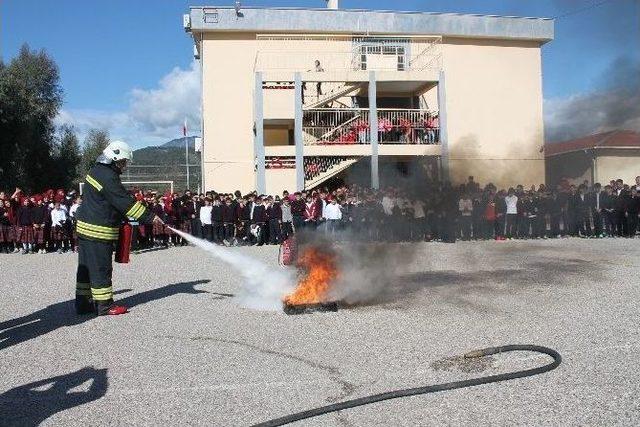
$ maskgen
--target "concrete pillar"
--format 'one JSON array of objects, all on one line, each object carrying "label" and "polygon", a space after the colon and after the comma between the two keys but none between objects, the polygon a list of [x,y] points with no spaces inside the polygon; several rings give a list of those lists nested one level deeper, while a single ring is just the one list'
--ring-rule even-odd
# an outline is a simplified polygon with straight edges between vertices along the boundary
[{"label": "concrete pillar", "polygon": [[294,104],[295,108],[294,117],[294,130],[295,152],[296,180],[296,191],[302,191],[305,185],[304,174],[304,156],[303,133],[302,129],[303,117],[302,90],[301,74],[297,71],[294,76],[294,96],[295,100]]},{"label": "concrete pillar", "polygon": [[374,190],[379,188],[378,154],[378,127],[377,104],[376,99],[377,95],[376,78],[375,71],[369,71],[369,85],[368,89],[369,105],[369,119],[371,154],[371,186]]},{"label": "concrete pillar", "polygon": [[254,102],[254,150],[256,173],[256,189],[259,194],[263,194],[266,192],[265,163],[264,132],[263,103],[263,89],[262,72],[255,72],[255,79]]},{"label": "concrete pillar", "polygon": [[439,76],[437,96],[438,95],[439,118],[440,134],[441,155],[442,175],[441,177],[442,181],[450,181],[449,162],[449,152],[447,128],[446,92],[445,87],[445,75],[444,71],[440,71]]}]

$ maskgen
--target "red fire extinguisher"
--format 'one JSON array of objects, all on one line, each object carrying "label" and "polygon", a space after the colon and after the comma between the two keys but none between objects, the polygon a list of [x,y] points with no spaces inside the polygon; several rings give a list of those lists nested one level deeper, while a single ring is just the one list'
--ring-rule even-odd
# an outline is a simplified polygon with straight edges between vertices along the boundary
[{"label": "red fire extinguisher", "polygon": [[132,239],[132,233],[133,227],[128,223],[124,223],[119,230],[119,236],[115,253],[115,261],[119,263],[129,263],[129,259]]},{"label": "red fire extinguisher", "polygon": [[297,243],[296,239],[294,235],[290,235],[286,240],[284,240],[280,246],[279,255],[279,264],[282,266],[286,266],[294,264],[297,258]]}]

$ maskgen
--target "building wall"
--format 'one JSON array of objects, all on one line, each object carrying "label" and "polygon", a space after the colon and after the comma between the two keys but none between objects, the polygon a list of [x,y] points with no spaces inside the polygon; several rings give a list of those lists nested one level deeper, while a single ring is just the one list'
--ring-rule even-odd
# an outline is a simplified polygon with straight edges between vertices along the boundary
[{"label": "building wall", "polygon": [[266,190],[267,194],[276,195],[281,195],[283,190],[294,191],[296,186],[296,176],[295,169],[266,169]]},{"label": "building wall", "polygon": [[254,65],[256,50],[255,34],[243,33],[207,33],[203,42],[202,52],[203,70],[203,112],[204,131],[203,135],[204,155],[204,181],[206,190],[231,191],[238,189],[245,192],[256,188],[253,140],[253,121]]},{"label": "building wall", "polygon": [[581,184],[586,180],[592,182],[593,158],[591,152],[579,151],[552,156],[546,159],[546,184],[553,187],[565,179],[572,183],[577,185]]},{"label": "building wall", "polygon": [[493,182],[500,187],[521,183],[526,185],[542,183],[544,179],[544,158],[540,150],[544,142],[542,104],[541,53],[537,42],[448,39],[443,42],[448,140],[450,159],[450,174],[452,182],[464,182],[468,175],[473,175],[478,182]]},{"label": "building wall", "polygon": [[[295,89],[263,89],[263,113],[264,119],[287,119],[294,120],[294,105],[295,107],[294,98]],[[272,87],[276,85],[267,85]]]},{"label": "building wall", "polygon": [[590,182],[595,181],[604,185],[615,179],[621,178],[627,183],[635,183],[635,177],[640,175],[640,150],[630,149],[598,149],[595,161],[595,173],[593,173],[594,160],[592,151],[578,151],[557,155],[546,159],[547,173],[547,184],[552,185],[559,183],[561,179],[566,179],[575,184],[582,184],[585,180]]},{"label": "building wall", "polygon": [[[502,187],[516,183],[535,184],[544,182],[544,159],[539,150],[543,143],[542,93],[540,49],[537,42],[445,39],[443,43],[443,65],[446,76],[446,104],[451,177],[454,182],[466,180],[467,175],[474,175],[479,182],[491,181]],[[206,33],[202,49],[205,188],[226,191],[238,189],[245,191],[255,189],[255,168],[253,119],[256,52],[265,47],[265,41],[256,41],[256,33]],[[306,41],[286,42],[267,42],[267,49],[291,50],[281,58],[312,66],[317,57],[327,69],[341,59],[329,52],[337,50],[335,44],[324,41]],[[269,117],[291,115],[293,105],[285,107],[284,99],[293,102],[292,90],[282,91],[265,91],[265,96],[278,98],[266,112]],[[423,95],[423,101],[431,106],[436,103],[436,92],[432,89]],[[345,42],[341,50],[348,52],[351,43]],[[399,75],[403,72],[385,72],[384,75]],[[300,58],[295,55],[302,51],[309,52]],[[267,174],[267,187],[271,177]]]},{"label": "building wall", "polygon": [[627,183],[635,183],[635,176],[640,176],[640,150],[625,149],[623,150],[599,150],[599,154],[596,161],[596,180],[603,184],[608,182],[613,179],[621,178]]}]

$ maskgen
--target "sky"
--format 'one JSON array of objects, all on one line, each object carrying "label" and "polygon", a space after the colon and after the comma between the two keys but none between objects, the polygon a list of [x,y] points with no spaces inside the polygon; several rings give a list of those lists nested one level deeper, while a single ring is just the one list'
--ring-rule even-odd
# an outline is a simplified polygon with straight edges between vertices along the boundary
[{"label": "sky", "polygon": [[[234,1],[134,0],[0,0],[0,58],[8,63],[25,42],[33,49],[45,49],[58,63],[65,102],[56,121],[74,125],[82,137],[90,127],[108,128],[112,138],[124,139],[136,148],[159,144],[181,136],[183,122],[186,117],[190,134],[199,134],[200,85],[198,67],[192,56],[193,42],[182,26],[182,16],[191,5],[232,5]],[[640,71],[640,0],[398,0],[393,2],[377,0],[341,0],[340,8],[489,14],[515,16],[558,17],[555,22],[555,39],[543,47],[543,83],[546,133],[548,141],[572,136],[578,132],[591,133],[614,125],[640,129],[640,113],[627,112],[623,119],[609,120],[612,113],[601,111],[603,102],[612,108],[620,103],[616,96],[633,97],[623,101],[633,107],[639,90],[634,71]],[[249,0],[241,2],[246,6],[275,7],[324,7],[324,0]],[[592,113],[601,118],[594,121]]]}]

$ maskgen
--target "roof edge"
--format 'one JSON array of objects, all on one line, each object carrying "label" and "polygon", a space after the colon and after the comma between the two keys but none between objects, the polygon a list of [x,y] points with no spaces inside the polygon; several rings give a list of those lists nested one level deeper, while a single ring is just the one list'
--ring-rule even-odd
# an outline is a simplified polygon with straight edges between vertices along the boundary
[{"label": "roof edge", "polygon": [[[384,13],[410,15],[437,15],[460,16],[485,17],[494,18],[502,18],[519,19],[536,20],[555,21],[554,17],[535,17],[511,15],[498,15],[490,14],[468,13],[446,12],[409,11],[365,9],[340,9],[318,8],[290,7],[277,7],[243,6],[240,10],[272,10],[295,11],[304,11],[343,12],[361,12]],[[235,10],[235,6],[200,5],[202,6],[189,6],[189,9],[222,9]]]},{"label": "roof edge", "polygon": [[408,12],[384,10],[307,8],[262,8],[250,7],[237,9],[227,6],[190,6],[190,31],[195,33],[212,32],[276,32],[295,33],[382,34],[403,34],[412,35],[431,34],[445,37],[522,40],[536,41],[543,44],[554,39],[554,20],[550,18],[515,17],[488,15],[430,12]]}]

